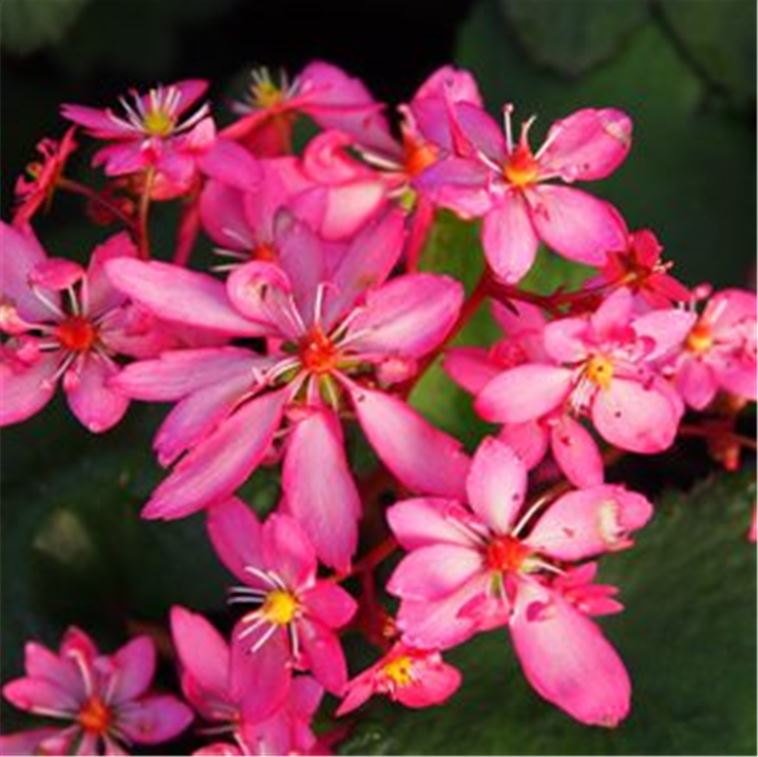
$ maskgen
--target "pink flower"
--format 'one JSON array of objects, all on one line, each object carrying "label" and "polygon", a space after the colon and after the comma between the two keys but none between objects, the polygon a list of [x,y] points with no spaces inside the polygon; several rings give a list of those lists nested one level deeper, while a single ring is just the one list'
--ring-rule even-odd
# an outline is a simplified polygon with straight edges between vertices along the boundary
[{"label": "pink flower", "polygon": [[389,129],[382,113],[384,106],[376,102],[363,84],[335,66],[318,61],[309,64],[291,82],[283,72],[279,82],[274,81],[267,68],[253,70],[248,101],[235,104],[234,109],[243,117],[222,131],[223,137],[242,142],[256,155],[269,157],[291,152],[291,134],[293,121],[301,114],[307,115],[324,129],[336,129],[351,135],[361,144],[383,146],[390,142]]},{"label": "pink flower", "polygon": [[185,80],[166,87],[159,86],[142,95],[134,91],[130,91],[131,103],[124,97],[119,98],[124,114],[119,116],[110,108],[102,109],[66,104],[61,107],[63,116],[84,128],[93,137],[114,143],[101,149],[93,157],[93,165],[104,165],[107,176],[121,176],[139,173],[150,167],[156,170],[150,194],[155,199],[169,199],[185,193],[197,177],[197,159],[211,147],[215,138],[215,128],[206,103],[190,116],[183,118],[187,112],[204,94],[208,85],[203,80]]},{"label": "pink flower", "polygon": [[202,748],[194,754],[309,754],[318,743],[310,727],[310,722],[318,707],[323,693],[322,687],[309,677],[301,676],[293,678],[288,697],[279,709],[263,721],[252,722],[242,715],[239,698],[232,697],[230,683],[230,651],[226,642],[210,623],[201,616],[177,606],[171,610],[172,636],[182,670],[181,682],[184,695],[202,717],[213,725],[208,731],[217,734],[228,732],[235,743],[218,742]]},{"label": "pink flower", "polygon": [[41,161],[29,164],[26,169],[29,179],[22,175],[18,177],[15,186],[15,192],[17,204],[13,214],[13,225],[22,229],[33,217],[42,206],[50,203],[58,180],[62,174],[69,156],[76,150],[77,144],[74,138],[75,127],[70,127],[60,141],[46,138],[37,143],[37,150],[41,155]]},{"label": "pink flower", "polygon": [[387,590],[401,599],[397,622],[405,644],[423,648],[449,648],[481,631],[508,624],[525,674],[541,695],[584,723],[611,725],[625,716],[629,705],[629,681],[622,663],[600,632],[583,614],[613,611],[607,590],[587,586],[589,574],[565,574],[563,565],[632,546],[630,534],[648,521],[653,508],[645,498],[616,485],[604,485],[573,491],[558,498],[537,518],[534,511],[544,503],[539,502],[522,513],[527,487],[527,469],[511,449],[494,438],[486,438],[476,452],[466,484],[469,506],[458,501],[431,498],[404,500],[388,510],[389,524],[402,546],[410,551],[389,579]]},{"label": "pink flower", "polygon": [[167,464],[189,449],[170,476],[157,488],[142,515],[167,519],[181,517],[229,497],[262,461],[285,417],[288,422],[283,473],[286,509],[303,523],[324,563],[345,571],[356,548],[360,500],[346,460],[339,417],[351,404],[368,439],[384,463],[403,484],[414,490],[441,494],[458,492],[469,461],[457,441],[430,425],[403,401],[374,387],[405,379],[414,374],[418,359],[438,346],[455,322],[462,299],[462,286],[447,277],[424,274],[405,275],[384,283],[399,256],[403,238],[403,214],[393,211],[371,223],[354,239],[331,276],[326,273],[321,243],[305,225],[294,221],[278,238],[280,267],[257,260],[234,269],[225,286],[213,278],[160,263],[115,260],[108,270],[115,284],[161,317],[234,336],[267,336],[277,347],[267,356],[236,347],[164,353],[160,359],[132,365],[115,381],[117,386],[132,397],[159,401],[180,400],[155,438],[160,461]]},{"label": "pink flower", "polygon": [[686,337],[684,348],[672,362],[676,387],[688,405],[698,410],[704,409],[720,390],[754,401],[756,400],[756,295],[745,290],[729,289],[719,292],[711,297],[702,314]]},{"label": "pink flower", "polygon": [[4,345],[0,362],[0,425],[13,424],[27,419],[43,408],[52,397],[57,381],[61,376],[70,409],[84,426],[94,433],[105,432],[121,420],[129,404],[128,397],[110,386],[109,379],[117,374],[120,367],[115,358],[119,355],[149,357],[175,342],[152,315],[130,304],[127,297],[112,287],[104,272],[105,261],[136,257],[136,249],[125,233],[115,235],[94,250],[86,273],[77,263],[62,259],[48,258],[34,236],[1,224],[0,263],[2,267],[2,301],[0,305],[0,330],[11,337]]},{"label": "pink flower", "polygon": [[662,309],[635,316],[633,311],[634,297],[628,289],[620,289],[609,296],[591,316],[563,318],[548,324],[543,332],[546,355],[554,362],[531,362],[505,371],[488,383],[478,396],[476,406],[479,413],[488,420],[510,424],[525,423],[559,411],[590,416],[595,428],[606,441],[622,449],[642,453],[660,452],[673,443],[684,406],[676,391],[659,374],[664,360],[674,353],[685,338],[695,316],[682,310]]},{"label": "pink flower", "polygon": [[627,156],[631,141],[631,121],[623,112],[613,109],[583,109],[552,125],[541,148],[533,154],[528,142],[528,134],[533,118],[524,124],[518,144],[513,143],[510,124],[511,106],[504,107],[506,137],[486,112],[470,102],[449,103],[445,128],[424,118],[421,113],[415,112],[421,130],[426,137],[455,153],[430,167],[416,179],[416,187],[436,204],[450,208],[464,218],[483,217],[482,241],[487,261],[497,276],[508,283],[520,280],[532,266],[540,240],[569,259],[592,265],[603,265],[608,250],[622,249],[625,245],[624,230],[619,224],[617,212],[609,205],[578,189],[549,183],[553,178],[569,182],[602,179],[611,174]]},{"label": "pink flower", "polygon": [[298,522],[286,514],[272,514],[261,527],[254,514],[239,500],[232,499],[210,509],[208,516],[208,531],[215,550],[226,566],[244,585],[232,589],[231,603],[255,604],[255,608],[244,615],[235,626],[232,636],[230,687],[229,694],[233,702],[239,702],[242,715],[255,723],[268,718],[282,706],[290,693],[293,669],[310,670],[315,679],[328,691],[338,696],[342,695],[347,679],[345,659],[335,630],[345,625],[355,613],[356,605],[350,595],[333,582],[317,579],[317,562],[314,549]]},{"label": "pink flower", "polygon": [[189,708],[173,696],[150,693],[149,689],[155,672],[155,648],[147,636],[136,637],[112,655],[101,655],[88,635],[73,626],[65,634],[58,655],[36,642],[27,643],[25,651],[26,676],[9,682],[3,688],[4,697],[18,708],[38,715],[70,721],[71,725],[61,728],[44,728],[0,737],[0,751],[4,754],[22,753],[57,754],[125,754],[123,744],[153,745],[173,739],[189,725],[193,717]]},{"label": "pink flower", "polygon": [[344,715],[356,709],[376,693],[385,694],[391,699],[411,708],[421,708],[441,704],[448,700],[460,686],[461,676],[456,668],[444,662],[439,652],[411,648],[399,642],[377,662],[348,683],[346,693],[342,703],[337,711],[337,715]]}]

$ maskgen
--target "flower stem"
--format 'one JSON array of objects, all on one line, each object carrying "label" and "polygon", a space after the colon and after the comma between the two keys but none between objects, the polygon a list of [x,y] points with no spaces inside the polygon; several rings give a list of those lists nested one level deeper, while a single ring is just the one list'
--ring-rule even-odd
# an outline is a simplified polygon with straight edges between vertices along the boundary
[{"label": "flower stem", "polygon": [[155,175],[155,170],[153,166],[149,166],[145,171],[144,184],[138,210],[138,245],[140,258],[144,260],[149,260],[151,256],[150,249],[148,218],[151,198],[151,193]]},{"label": "flower stem", "polygon": [[60,176],[56,182],[56,186],[61,189],[80,195],[99,205],[112,214],[133,231],[135,224],[134,220],[130,217],[119,208],[104,197],[91,188],[76,181]]}]

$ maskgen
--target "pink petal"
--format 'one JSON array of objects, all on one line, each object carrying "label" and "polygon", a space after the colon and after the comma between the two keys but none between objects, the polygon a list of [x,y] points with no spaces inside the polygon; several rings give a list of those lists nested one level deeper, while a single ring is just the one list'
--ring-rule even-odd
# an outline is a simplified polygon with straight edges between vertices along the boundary
[{"label": "pink petal", "polygon": [[203,441],[178,463],[171,475],[160,484],[143,510],[142,517],[169,520],[182,517],[227,498],[239,487],[260,463],[268,449],[274,433],[280,425],[286,394],[283,389],[259,397],[248,402],[222,423]]},{"label": "pink petal", "polygon": [[467,511],[457,502],[450,500],[426,498],[418,498],[399,501],[387,509],[386,517],[393,532],[402,546],[408,550],[434,545],[440,542],[451,545],[475,547],[478,541],[454,523],[459,520],[465,523],[469,516]]},{"label": "pink petal", "polygon": [[456,321],[465,294],[460,283],[448,277],[429,274],[409,274],[395,279],[376,290],[367,294],[365,306],[348,330],[348,337],[355,336],[351,348],[359,352],[394,354],[417,358],[429,352],[442,342]]},{"label": "pink petal", "polygon": [[194,718],[192,711],[176,697],[168,695],[151,695],[118,709],[118,727],[137,744],[156,744],[171,740],[187,728]]},{"label": "pink petal", "polygon": [[487,261],[497,277],[506,283],[515,283],[521,280],[531,268],[535,259],[539,243],[526,202],[520,193],[510,192],[485,215],[482,227],[482,242]]},{"label": "pink petal", "polygon": [[[161,144],[156,140],[152,140],[154,149],[144,150],[140,141],[134,140],[116,142],[100,149],[95,153],[92,159],[92,166],[104,166],[104,171],[107,176],[116,177],[128,175],[141,172],[149,166],[155,165],[160,156],[167,148],[166,144]],[[160,173],[156,173],[156,187],[159,183]]]},{"label": "pink petal", "polygon": [[62,104],[61,109],[61,115],[74,123],[84,126],[91,135],[103,139],[120,139],[133,136],[133,132],[125,127],[114,122],[110,115],[111,109],[101,109],[71,104]]},{"label": "pink petal", "polygon": [[383,392],[367,390],[354,385],[350,387],[352,401],[362,428],[371,445],[384,463],[403,485],[415,492],[422,492],[438,496],[463,499],[469,460],[457,440],[431,425],[416,411],[401,400]]},{"label": "pink petal", "polygon": [[550,431],[551,447],[553,455],[558,465],[571,483],[578,487],[596,486],[602,484],[604,479],[604,466],[601,453],[596,443],[589,432],[579,423],[569,416],[564,414],[552,425]]},{"label": "pink petal", "polygon": [[310,670],[314,678],[328,691],[336,696],[341,696],[347,682],[347,666],[341,646],[337,636],[325,626],[316,621],[306,620],[299,620],[296,625],[296,631],[304,653],[308,661]]},{"label": "pink petal", "polygon": [[644,526],[653,515],[653,507],[645,497],[616,485],[601,485],[568,493],[552,504],[540,518],[525,541],[527,545],[556,559],[572,561],[580,560],[609,551],[616,551],[630,547],[633,543],[629,537],[631,533]]},{"label": "pink petal", "polygon": [[538,418],[552,411],[565,400],[571,389],[572,374],[570,370],[545,364],[526,364],[504,372],[490,382],[478,396],[475,405],[477,412],[485,419],[493,422],[512,423],[520,423]]},{"label": "pink petal", "polygon": [[256,242],[254,231],[249,222],[245,213],[242,191],[212,179],[206,182],[200,197],[199,207],[203,228],[212,241],[226,249],[250,252],[254,249]]},{"label": "pink petal", "polygon": [[422,84],[414,95],[413,100],[429,97],[440,97],[446,92],[452,102],[468,102],[481,107],[483,104],[476,80],[470,72],[464,69],[458,69],[450,65],[445,65],[434,71]]},{"label": "pink petal", "polygon": [[296,423],[287,443],[283,471],[283,487],[289,511],[301,522],[309,534],[321,562],[340,571],[347,571],[357,546],[358,536],[357,523],[361,513],[361,504],[359,495],[346,459],[343,436],[338,418],[333,412],[314,410]]},{"label": "pink petal", "polygon": [[502,442],[492,437],[486,437],[481,443],[474,455],[466,485],[469,502],[472,508],[488,525],[491,529],[502,534],[507,533],[514,522],[523,503],[527,487],[527,470],[524,464],[514,451]]},{"label": "pink petal", "polygon": [[441,660],[434,664],[420,662],[418,677],[408,685],[397,687],[394,698],[405,706],[413,708],[421,708],[443,704],[458,690],[462,681],[462,676],[456,668]]},{"label": "pink petal", "polygon": [[551,359],[561,363],[575,363],[586,359],[588,355],[588,338],[590,334],[590,326],[586,318],[574,317],[568,317],[553,321],[546,325],[543,334],[545,350]]},{"label": "pink petal", "polygon": [[245,569],[247,565],[262,570],[263,562],[261,539],[261,524],[251,509],[235,496],[209,509],[207,519],[207,530],[212,544],[218,556],[227,568],[242,582],[255,587],[267,586]]},{"label": "pink petal", "polygon": [[212,148],[200,158],[199,163],[201,170],[213,179],[233,188],[245,191],[252,191],[257,189],[263,177],[261,167],[258,161],[252,156],[250,152],[235,142],[220,137],[215,142]]},{"label": "pink petal", "polygon": [[228,645],[221,635],[203,616],[189,611],[179,606],[173,606],[171,610],[170,617],[172,638],[177,655],[184,670],[204,689],[221,699],[227,695],[230,653]]},{"label": "pink petal", "polygon": [[61,728],[51,727],[39,728],[13,733],[7,733],[0,736],[0,755],[29,755],[40,754],[39,748],[41,743],[54,737],[61,732]]},{"label": "pink petal", "polygon": [[156,261],[147,262],[127,259],[116,259],[106,263],[106,272],[115,286],[162,318],[202,329],[208,329],[240,336],[257,336],[266,333],[260,326],[242,317],[232,306],[227,296],[224,284],[208,275],[169,264]]},{"label": "pink petal", "polygon": [[596,429],[606,441],[625,450],[641,453],[651,453],[663,451],[673,444],[681,415],[681,408],[674,403],[660,381],[653,382],[650,386],[622,378],[614,378],[609,387],[598,392],[592,405],[592,419]]},{"label": "pink petal", "polygon": [[598,627],[556,594],[535,582],[519,582],[513,617],[510,626],[513,643],[526,677],[538,694],[582,723],[612,727],[625,718],[629,711],[631,688],[629,678],[624,666],[613,648],[604,637]]},{"label": "pink petal", "polygon": [[83,699],[85,695],[84,684],[79,669],[73,661],[63,656],[59,656],[40,644],[33,642],[27,642],[24,648],[25,658],[25,667],[26,675],[30,678],[44,678],[56,684],[76,697]]},{"label": "pink petal", "polygon": [[62,258],[48,258],[34,266],[29,275],[29,283],[46,290],[61,292],[79,283],[84,277],[85,271],[78,263]]},{"label": "pink petal", "polygon": [[277,573],[288,586],[295,587],[310,584],[315,576],[318,564],[316,553],[307,533],[297,520],[286,514],[280,512],[276,512],[268,517],[262,528],[261,541],[263,561],[266,568]]},{"label": "pink petal", "polygon": [[147,691],[150,686],[155,672],[156,662],[156,656],[155,647],[152,640],[146,636],[140,636],[133,639],[117,651],[111,658],[114,668],[111,674],[112,685],[110,702],[121,703],[137,698]]},{"label": "pink petal", "polygon": [[5,426],[24,421],[38,412],[50,401],[55,391],[56,384],[51,379],[57,368],[61,356],[54,354],[42,354],[30,365],[18,364],[17,360],[4,358],[0,362],[0,426]]},{"label": "pink petal", "polygon": [[546,173],[558,173],[565,181],[602,179],[610,175],[625,159],[631,146],[632,121],[624,112],[611,108],[599,109],[587,108],[577,111],[552,125],[546,138],[548,146],[541,151],[539,162],[541,170]]},{"label": "pink petal", "polygon": [[15,679],[5,684],[2,689],[3,696],[17,708],[38,714],[49,714],[55,717],[65,716],[65,713],[72,713],[77,712],[81,703],[78,697],[79,692],[66,690],[59,684],[44,678],[33,678],[27,677]]},{"label": "pink petal", "polygon": [[684,355],[675,375],[675,385],[677,390],[688,405],[697,410],[703,410],[709,405],[715,396],[718,389],[717,379],[712,368],[702,360],[694,356]]},{"label": "pink petal", "polygon": [[414,181],[414,186],[434,204],[455,211],[461,218],[468,219],[484,216],[492,207],[493,202],[487,187],[491,171],[479,162],[460,158],[448,158],[439,161],[422,172]]},{"label": "pink petal", "polygon": [[98,354],[90,354],[83,358],[78,367],[69,369],[64,376],[63,384],[70,409],[82,424],[92,433],[102,433],[112,428],[122,419],[129,405],[129,398],[117,389],[110,386],[109,382],[117,371],[117,366]]},{"label": "pink petal", "polygon": [[512,449],[521,459],[529,471],[544,459],[549,443],[549,435],[543,422],[533,420],[520,423],[505,423],[497,437]]},{"label": "pink petal", "polygon": [[443,599],[484,570],[482,555],[475,549],[451,544],[438,544],[419,548],[406,555],[395,569],[386,586],[387,592],[403,599],[424,601]]},{"label": "pink petal", "polygon": [[329,628],[338,628],[347,624],[356,612],[357,605],[354,599],[341,587],[327,580],[317,581],[315,586],[303,594],[303,602],[307,610],[308,614]]},{"label": "pink petal", "polygon": [[500,367],[491,359],[487,350],[479,347],[456,347],[445,351],[443,366],[445,370],[454,381],[471,394],[477,394],[494,378],[502,372]]},{"label": "pink petal", "polygon": [[[350,713],[366,702],[375,692],[375,687],[372,680],[372,675],[368,674],[361,674],[349,682],[343,699],[335,714],[338,717]],[[369,673],[370,669],[365,673]]]},{"label": "pink petal", "polygon": [[695,313],[673,308],[656,310],[635,318],[632,324],[635,333],[638,337],[652,339],[653,347],[645,356],[646,361],[653,361],[665,359],[673,354],[679,349],[694,325],[697,317]]},{"label": "pink petal", "polygon": [[604,264],[607,251],[623,249],[625,239],[615,211],[606,203],[580,190],[568,187],[542,184],[530,191],[527,197],[530,206],[532,220],[539,235],[546,244],[569,259],[592,265]]}]

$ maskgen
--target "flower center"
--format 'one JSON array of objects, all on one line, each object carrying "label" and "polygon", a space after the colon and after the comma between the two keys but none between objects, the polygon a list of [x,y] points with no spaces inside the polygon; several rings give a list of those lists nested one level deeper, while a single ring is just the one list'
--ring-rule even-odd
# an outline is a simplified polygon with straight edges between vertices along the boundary
[{"label": "flower center", "polygon": [[171,114],[162,108],[154,108],[145,114],[143,121],[143,128],[149,135],[160,137],[166,137],[170,135],[174,129],[175,121]]},{"label": "flower center", "polygon": [[261,609],[262,614],[269,622],[279,625],[287,625],[293,620],[299,608],[299,601],[291,592],[285,589],[275,589],[267,594],[263,605]]},{"label": "flower center", "polygon": [[111,711],[97,696],[93,696],[87,702],[80,711],[78,717],[78,721],[84,730],[97,734],[103,734],[107,732],[111,721]]},{"label": "flower center", "polygon": [[308,371],[318,374],[328,373],[336,368],[339,357],[339,351],[332,341],[318,327],[314,327],[301,343],[299,354],[303,365]]},{"label": "flower center", "polygon": [[713,346],[713,336],[710,327],[704,323],[700,322],[692,329],[687,338],[686,345],[688,350],[697,354],[701,354],[706,352]]},{"label": "flower center", "polygon": [[255,82],[251,87],[251,94],[254,104],[262,108],[269,108],[280,104],[283,100],[283,94],[281,89],[271,81],[266,79]]},{"label": "flower center", "polygon": [[252,255],[253,259],[261,261],[272,262],[277,262],[277,255],[275,247],[268,243],[263,242],[258,244],[253,248]]},{"label": "flower center", "polygon": [[405,151],[405,157],[404,166],[406,171],[411,177],[415,177],[431,165],[436,162],[438,155],[438,149],[434,144],[423,142],[419,142],[406,138],[404,145]]},{"label": "flower center", "polygon": [[413,683],[413,664],[411,658],[407,655],[403,655],[392,660],[383,666],[382,672],[395,684],[402,687]]},{"label": "flower center", "polygon": [[509,183],[518,188],[522,188],[534,183],[539,173],[539,165],[528,147],[518,145],[508,158],[503,166],[503,174],[505,178]]},{"label": "flower center", "polygon": [[56,335],[60,343],[68,350],[79,352],[84,352],[90,349],[96,340],[97,332],[91,322],[82,316],[75,315],[69,317],[58,325],[56,329]]},{"label": "flower center", "polygon": [[608,389],[612,380],[614,372],[613,364],[609,358],[598,355],[591,358],[586,365],[584,372],[585,376],[593,383],[601,389]]},{"label": "flower center", "polygon": [[512,536],[498,536],[487,545],[485,553],[485,563],[490,570],[501,572],[515,572],[521,569],[526,559],[531,553],[531,549]]}]

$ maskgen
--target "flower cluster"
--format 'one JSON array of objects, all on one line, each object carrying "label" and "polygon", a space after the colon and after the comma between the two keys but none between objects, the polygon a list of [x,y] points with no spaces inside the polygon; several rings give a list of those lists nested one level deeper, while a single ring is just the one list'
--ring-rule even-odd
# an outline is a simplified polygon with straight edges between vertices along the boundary
[{"label": "flower cluster", "polygon": [[[89,431],[102,434],[120,421],[132,401],[173,403],[152,443],[165,475],[141,510],[145,519],[172,520],[203,511],[211,544],[237,582],[227,597],[236,619],[228,639],[192,609],[172,607],[169,626],[183,697],[146,695],[156,663],[152,641],[140,636],[108,658],[80,630],[69,630],[57,655],[32,642],[26,650],[27,677],[6,684],[4,696],[19,708],[72,722],[62,730],[48,727],[3,737],[1,752],[119,753],[128,745],[170,740],[198,716],[208,742],[196,754],[324,754],[345,729],[315,733],[311,724],[325,692],[342,699],[335,716],[354,712],[375,693],[412,708],[442,704],[458,690],[462,676],[441,654],[480,633],[507,629],[527,680],[539,695],[585,725],[616,726],[630,710],[631,684],[627,669],[593,617],[621,611],[617,587],[596,582],[599,556],[633,547],[632,535],[653,517],[654,506],[642,495],[605,479],[609,461],[622,453],[663,453],[688,429],[706,437],[710,427],[684,424],[685,412],[709,410],[720,418],[709,441],[727,467],[735,465],[744,441],[734,429],[739,409],[756,398],[756,300],[751,291],[690,289],[673,277],[653,231],[629,231],[618,209],[574,185],[607,177],[626,160],[632,144],[632,119],[614,108],[584,108],[552,124],[538,150],[531,147],[532,116],[512,135],[512,104],[503,106],[504,129],[487,113],[473,76],[449,66],[439,69],[392,118],[359,81],[327,63],[314,62],[292,79],[257,70],[230,123],[222,126],[204,98],[208,83],[192,79],[123,97],[113,109],[64,104],[61,114],[73,124],[61,141],[40,142],[42,157],[16,185],[17,204],[11,224],[2,224],[0,423],[17,424],[44,409],[60,380],[72,413]],[[496,427],[472,452],[413,408],[408,396],[439,357],[449,377],[471,394],[474,411]],[[85,265],[48,255],[32,229],[37,217],[60,190],[84,195],[90,221],[119,228],[92,251]],[[462,281],[423,268],[425,242],[443,212],[465,222],[480,221],[483,275],[467,297]],[[538,296],[520,282],[534,268],[539,245],[595,270],[580,289]],[[281,473],[280,503],[264,520],[237,493],[261,466]],[[179,200],[181,212],[173,255],[156,255],[149,234],[155,204]],[[83,137],[99,142],[91,165],[103,168],[107,185],[98,191],[65,175]],[[473,314],[487,304],[503,336],[493,345],[451,343]],[[380,656],[367,670],[349,671],[341,641],[345,631],[362,632]],[[392,615],[376,593],[374,568],[398,550],[403,551],[385,588],[400,604]],[[360,433],[380,463],[369,478],[356,475],[350,441]],[[216,246],[217,262],[207,270],[188,267],[202,234]],[[296,124],[303,117],[315,123],[316,135],[296,151]],[[383,511],[378,489],[394,492],[394,503]],[[342,584],[353,577],[363,588],[352,595]]]}]

